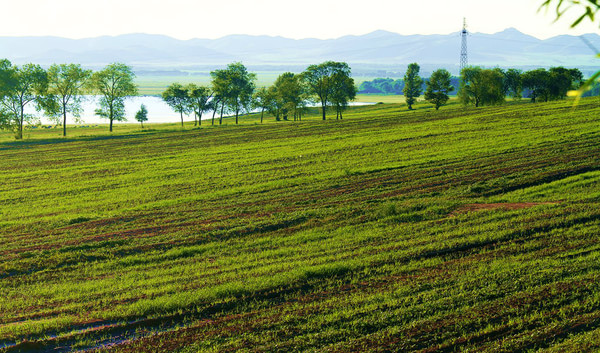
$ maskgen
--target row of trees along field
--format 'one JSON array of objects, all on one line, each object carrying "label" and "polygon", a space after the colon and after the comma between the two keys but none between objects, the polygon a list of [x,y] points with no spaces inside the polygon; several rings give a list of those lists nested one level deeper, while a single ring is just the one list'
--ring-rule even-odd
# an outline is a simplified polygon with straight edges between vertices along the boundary
[{"label": "row of trees along field", "polygon": [[238,124],[240,113],[247,112],[257,109],[261,111],[261,124],[266,111],[275,116],[276,120],[287,120],[290,115],[295,120],[301,120],[303,114],[308,106],[318,102],[322,108],[322,117],[325,121],[328,107],[334,107],[337,119],[343,119],[343,112],[355,97],[357,91],[347,63],[329,61],[316,65],[311,65],[303,72],[299,74],[288,72],[281,74],[271,86],[257,89],[255,85],[256,75],[249,72],[244,65],[238,62],[229,64],[226,69],[220,69],[211,72],[211,83],[210,87],[191,84],[184,86],[178,83],[171,84],[162,94],[163,100],[176,112],[180,114],[181,122],[183,127],[183,116],[193,113],[195,124],[201,125],[203,112],[213,111],[211,122],[214,126],[215,116],[219,111],[219,124],[222,124],[223,113],[231,113],[235,115],[236,124]]},{"label": "row of trees along field", "polygon": [[[197,124],[201,123],[202,113],[213,110],[213,125],[216,112],[220,112],[220,125],[224,113],[234,113],[237,125],[240,113],[258,109],[262,111],[261,118],[266,110],[277,118],[287,120],[290,115],[299,120],[307,106],[319,102],[323,110],[324,121],[328,107],[335,107],[337,118],[342,119],[342,113],[356,96],[356,89],[348,64],[330,61],[316,65],[310,65],[302,74],[285,73],[279,76],[273,86],[255,89],[256,74],[250,73],[242,63],[230,63],[227,68],[211,72],[212,81],[210,88],[193,84],[185,86],[175,83],[169,86],[162,96],[166,103],[180,114],[183,125],[183,114],[194,113]],[[109,120],[109,131],[113,129],[113,121],[125,121],[125,99],[138,93],[134,73],[129,66],[119,63],[112,64],[97,72],[82,68],[79,64],[55,64],[46,70],[37,64],[13,65],[9,60],[0,60],[0,128],[13,130],[17,139],[22,139],[24,124],[35,122],[36,116],[27,113],[31,107],[63,125],[63,136],[66,136],[67,114],[72,115],[78,123],[82,112],[82,103],[88,93],[98,95],[98,107],[94,114]],[[147,120],[147,109],[143,105],[135,118],[142,123]]]},{"label": "row of trees along field", "polygon": [[[369,93],[404,94],[409,110],[416,100],[424,91],[426,99],[435,105],[436,109],[447,101],[447,95],[458,86],[458,98],[465,104],[472,104],[476,106],[502,103],[507,96],[517,100],[523,97],[531,98],[531,102],[564,99],[569,91],[578,89],[583,82],[583,73],[578,69],[569,69],[562,67],[553,67],[548,70],[541,68],[525,72],[515,69],[503,70],[499,68],[485,69],[478,67],[468,67],[463,70],[460,78],[451,77],[445,69],[435,70],[430,77],[426,79],[419,77],[419,66],[415,63],[411,63],[403,79],[396,80],[379,78],[372,81],[365,81],[360,85],[359,93]],[[590,95],[599,90],[591,90]]]},{"label": "row of trees along field", "polygon": [[33,106],[38,112],[43,111],[45,115],[53,119],[59,124],[63,124],[63,136],[66,136],[66,124],[67,114],[71,114],[78,120],[82,111],[82,102],[85,98],[85,94],[99,94],[98,107],[95,111],[96,114],[110,121],[110,132],[114,121],[124,120],[125,110],[124,99],[129,96],[136,95],[138,91],[134,81],[135,75],[129,66],[117,63],[109,65],[100,71],[94,72],[83,68],[78,64],[69,64],[51,65],[47,71],[37,64],[13,65],[9,60],[0,60],[0,128],[13,130],[17,139],[23,139],[23,124],[35,121],[35,116],[26,112],[29,105]]},{"label": "row of trees along field", "polygon": [[[218,111],[220,125],[224,113],[234,113],[237,125],[240,114],[260,109],[262,123],[265,111],[275,116],[276,120],[288,120],[289,115],[300,121],[308,106],[316,103],[320,104],[324,121],[329,108],[335,109],[337,119],[342,119],[344,111],[358,93],[348,63],[328,61],[317,65],[311,65],[301,74],[282,73],[270,87],[255,88],[256,75],[239,62],[230,64],[226,68],[212,71],[210,86],[171,84],[162,94],[163,100],[179,114],[183,126],[183,115],[194,114],[196,124],[201,125],[203,112],[212,111],[212,125]],[[84,69],[78,64],[53,65],[47,70],[35,64],[13,65],[7,60],[0,60],[0,128],[13,130],[17,139],[22,139],[24,124],[35,120],[34,116],[26,113],[26,108],[31,105],[63,126],[63,136],[66,136],[66,126],[67,114],[72,114],[77,121],[82,111],[82,102],[86,94],[95,94],[99,96],[96,115],[109,120],[109,130],[112,131],[113,122],[125,120],[125,98],[137,94],[138,90],[134,82],[135,75],[129,66],[118,63],[112,64],[97,72]],[[478,67],[467,67],[461,73],[458,96],[462,103],[478,106],[503,103],[507,95],[518,100],[525,92],[533,102],[563,99],[570,90],[577,89],[584,79],[580,70],[557,67],[524,72],[514,69],[485,69]],[[423,93],[426,100],[432,103],[437,109],[448,101],[449,95],[456,87],[456,83],[446,69],[435,70],[427,80],[419,76],[420,66],[416,63],[410,63],[404,77],[402,91],[409,109]],[[147,110],[142,106],[135,119],[143,123],[147,119]]]},{"label": "row of trees along field", "polygon": [[514,69],[503,70],[498,68],[492,69],[483,69],[479,67],[467,67],[461,72],[460,87],[458,93],[459,99],[465,104],[472,104],[476,106],[498,104],[504,102],[506,95],[515,99],[521,99],[525,92],[532,102],[565,99],[568,92],[579,88],[583,82],[583,75],[579,69],[569,69],[562,67],[554,67],[547,70],[542,68],[524,72]]}]

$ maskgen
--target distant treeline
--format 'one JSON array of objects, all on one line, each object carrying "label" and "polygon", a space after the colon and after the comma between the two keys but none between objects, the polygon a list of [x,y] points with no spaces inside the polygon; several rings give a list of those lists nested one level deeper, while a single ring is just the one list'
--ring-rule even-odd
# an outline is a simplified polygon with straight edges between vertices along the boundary
[{"label": "distant treeline", "polygon": [[[366,81],[362,82],[358,89],[358,94],[387,94],[402,95],[405,84],[403,79],[380,78],[376,78],[371,81]],[[454,88],[459,86],[459,77],[451,77],[451,84]],[[430,78],[423,78],[423,83],[421,87],[424,90],[426,87],[425,82]],[[448,93],[454,93],[457,91],[454,89]]]},{"label": "distant treeline", "polygon": [[[520,70],[512,69],[504,70],[497,68],[493,70],[502,76],[502,91],[514,98],[530,98],[535,99],[540,96],[545,101],[553,99],[563,98],[566,94],[565,87],[569,89],[577,89],[582,82],[584,76],[579,69],[569,69],[562,67],[553,67],[548,70],[542,69],[537,69],[524,72]],[[405,84],[404,79],[376,78],[371,81],[363,81],[358,88],[358,94],[384,94],[403,95]],[[456,94],[460,84],[460,78],[452,76],[449,80],[454,89],[448,92],[450,94]],[[593,96],[600,95],[600,85],[595,85],[583,95],[586,96]],[[422,78],[421,90],[426,90],[426,83],[430,78]],[[519,94],[515,94],[516,89]]]}]

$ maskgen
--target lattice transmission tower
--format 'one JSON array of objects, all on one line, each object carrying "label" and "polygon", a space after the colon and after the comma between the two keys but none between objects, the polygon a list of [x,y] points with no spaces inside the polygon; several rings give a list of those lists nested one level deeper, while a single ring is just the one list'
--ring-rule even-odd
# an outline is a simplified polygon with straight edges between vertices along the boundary
[{"label": "lattice transmission tower", "polygon": [[461,44],[460,65],[460,71],[462,72],[463,69],[468,66],[467,42],[468,31],[467,30],[466,18],[464,18],[463,21],[463,28],[461,32]]}]

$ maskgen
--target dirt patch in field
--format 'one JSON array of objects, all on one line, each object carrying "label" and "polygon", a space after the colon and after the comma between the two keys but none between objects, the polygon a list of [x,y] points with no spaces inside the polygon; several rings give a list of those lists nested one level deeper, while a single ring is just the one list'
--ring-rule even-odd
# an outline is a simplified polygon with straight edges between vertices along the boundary
[{"label": "dirt patch in field", "polygon": [[524,209],[540,205],[548,205],[557,204],[560,202],[522,202],[518,203],[479,203],[463,205],[458,209],[452,212],[450,215],[453,216],[470,212],[474,212],[486,210],[493,210],[497,209],[510,210]]}]

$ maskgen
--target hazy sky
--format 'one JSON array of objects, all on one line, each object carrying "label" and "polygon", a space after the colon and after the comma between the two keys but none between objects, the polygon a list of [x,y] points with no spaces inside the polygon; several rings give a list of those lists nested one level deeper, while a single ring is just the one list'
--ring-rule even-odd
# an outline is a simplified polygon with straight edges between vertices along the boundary
[{"label": "hazy sky", "polygon": [[15,1],[1,0],[3,17],[0,23],[0,36],[50,35],[77,38],[134,33],[165,34],[179,39],[200,38],[216,38],[230,34],[278,35],[293,38],[334,38],[349,34],[360,35],[379,29],[405,34],[446,34],[459,31],[463,17],[467,18],[469,29],[474,32],[495,33],[510,26],[542,39],[561,34],[598,33],[598,27],[587,21],[575,30],[569,30],[568,18],[552,24],[554,17],[552,12],[536,13],[542,0],[348,0],[215,0],[211,1],[201,0],[21,0]]}]

